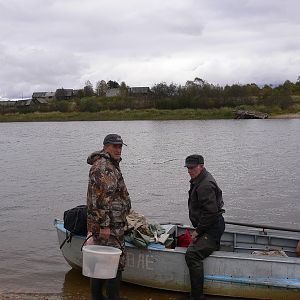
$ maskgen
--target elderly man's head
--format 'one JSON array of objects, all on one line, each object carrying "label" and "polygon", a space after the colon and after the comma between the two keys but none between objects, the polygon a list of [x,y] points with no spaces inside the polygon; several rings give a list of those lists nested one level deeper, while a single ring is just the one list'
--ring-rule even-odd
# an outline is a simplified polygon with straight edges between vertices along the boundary
[{"label": "elderly man's head", "polygon": [[185,167],[187,167],[189,175],[190,175],[191,179],[193,179],[197,177],[202,171],[204,168],[204,160],[203,156],[196,154],[195,154],[188,156],[185,160]]},{"label": "elderly man's head", "polygon": [[116,134],[108,134],[104,139],[103,141],[104,149],[107,153],[109,153],[111,157],[115,160],[119,161],[121,157],[122,147],[124,145],[128,146],[123,142],[123,141],[120,135]]}]

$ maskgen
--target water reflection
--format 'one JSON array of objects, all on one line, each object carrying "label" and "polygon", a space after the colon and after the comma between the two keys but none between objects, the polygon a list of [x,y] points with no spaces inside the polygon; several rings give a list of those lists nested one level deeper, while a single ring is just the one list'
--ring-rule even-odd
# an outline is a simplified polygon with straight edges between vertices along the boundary
[{"label": "water reflection", "polygon": [[122,295],[127,298],[131,300],[177,300],[182,299],[185,294],[176,292],[167,291],[163,291],[156,289],[147,288],[131,284],[127,284],[125,282],[122,286]]},{"label": "water reflection", "polygon": [[[121,295],[131,300],[175,300],[180,299],[186,294],[166,291],[162,291],[154,289],[139,286],[122,282],[121,287]],[[72,269],[65,274],[65,279],[63,284],[62,299],[76,299],[85,300],[89,299],[89,279],[81,274],[81,271]]]},{"label": "water reflection", "polygon": [[[121,296],[125,297],[129,300],[179,300],[188,294],[184,293],[174,292],[148,288],[136,285],[126,283],[122,282],[121,287]],[[89,279],[81,274],[81,271],[72,269],[66,273],[63,288],[61,300],[66,300],[73,299],[86,300],[90,299],[89,283]],[[230,298],[217,297],[215,296],[207,296],[207,300],[228,299]]]},{"label": "water reflection", "polygon": [[66,273],[63,285],[62,298],[63,299],[74,299],[85,300],[89,299],[89,278],[86,277],[82,275],[80,270],[72,269]]}]

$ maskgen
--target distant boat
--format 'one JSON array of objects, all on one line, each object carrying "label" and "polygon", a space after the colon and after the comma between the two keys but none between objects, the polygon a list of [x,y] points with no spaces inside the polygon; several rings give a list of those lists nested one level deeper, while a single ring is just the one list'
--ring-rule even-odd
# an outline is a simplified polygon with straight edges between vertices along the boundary
[{"label": "distant boat", "polygon": [[[205,277],[205,284],[204,289],[206,294],[225,296],[261,299],[300,300],[300,258],[294,255],[300,238],[300,230],[227,222],[226,230],[222,237],[220,251],[216,251],[204,261]],[[150,244],[147,249],[136,248],[133,244],[126,243],[127,253],[127,264],[123,276],[123,281],[153,288],[184,292],[190,291],[189,272],[184,259],[186,248],[175,246],[169,249],[159,244]],[[70,243],[65,243],[61,250],[64,257],[72,268],[82,268],[82,256],[81,247],[84,241],[85,236],[73,236]],[[181,235],[188,227],[192,232],[193,228],[189,226],[173,224],[162,224],[168,234],[173,237]],[[55,219],[54,224],[57,230],[59,244],[61,245],[65,239],[67,234],[62,221]]]},{"label": "distant boat", "polygon": [[235,113],[235,119],[266,119],[268,118],[268,114],[266,113],[252,111],[240,110],[236,110]]}]

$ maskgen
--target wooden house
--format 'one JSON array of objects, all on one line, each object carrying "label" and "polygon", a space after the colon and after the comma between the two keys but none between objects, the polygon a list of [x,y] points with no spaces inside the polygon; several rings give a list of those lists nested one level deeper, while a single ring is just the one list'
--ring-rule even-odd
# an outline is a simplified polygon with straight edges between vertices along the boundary
[{"label": "wooden house", "polygon": [[55,99],[55,92],[34,92],[32,95],[32,100],[41,104],[49,103],[47,102]]},{"label": "wooden house", "polygon": [[113,89],[108,89],[106,92],[106,97],[113,97],[120,96],[121,94],[120,88],[111,88]]},{"label": "wooden house", "polygon": [[149,87],[130,87],[128,91],[128,94],[131,96],[149,96],[151,93],[151,91]]},{"label": "wooden house", "polygon": [[69,100],[73,98],[74,96],[74,90],[72,89],[68,89],[60,88],[62,89],[57,89],[55,93],[55,96],[57,100]]}]

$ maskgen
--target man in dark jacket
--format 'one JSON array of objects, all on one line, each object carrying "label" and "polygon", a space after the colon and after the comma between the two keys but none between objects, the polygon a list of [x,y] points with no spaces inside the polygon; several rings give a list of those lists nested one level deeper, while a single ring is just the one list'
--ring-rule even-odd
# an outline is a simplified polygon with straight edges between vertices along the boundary
[{"label": "man in dark jacket", "polygon": [[225,211],[222,209],[223,205],[222,192],[212,175],[204,168],[204,161],[203,156],[196,154],[187,157],[185,161],[185,165],[191,178],[188,202],[189,216],[191,222],[195,229],[192,236],[193,240],[186,252],[185,259],[190,272],[191,294],[187,299],[196,300],[204,300],[203,287],[204,279],[203,260],[207,257],[214,251],[219,249],[221,237],[225,229],[225,223],[222,215]]},{"label": "man in dark jacket", "polygon": [[124,269],[126,256],[125,254],[124,231],[127,224],[126,218],[131,208],[131,201],[120,169],[119,164],[121,158],[122,146],[125,145],[121,137],[116,134],[108,134],[103,141],[103,149],[95,152],[90,155],[87,160],[88,164],[92,165],[90,169],[87,196],[87,222],[88,236],[92,234],[93,238],[88,240],[86,244],[93,244],[116,247],[122,250],[117,274],[116,278],[105,280],[91,278],[91,300],[100,300],[105,299],[102,293],[103,286],[106,285],[107,300],[120,300],[119,292],[120,288],[121,274]]}]

